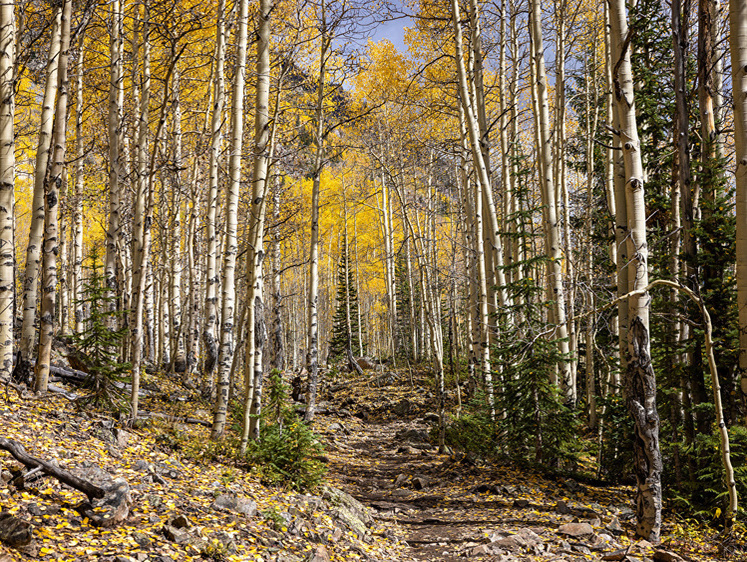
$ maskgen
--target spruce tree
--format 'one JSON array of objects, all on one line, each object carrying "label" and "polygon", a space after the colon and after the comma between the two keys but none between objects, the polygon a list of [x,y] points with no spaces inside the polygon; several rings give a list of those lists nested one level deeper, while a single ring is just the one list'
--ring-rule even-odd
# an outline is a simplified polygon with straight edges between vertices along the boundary
[{"label": "spruce tree", "polygon": [[332,336],[329,349],[329,358],[331,362],[344,361],[347,357],[349,349],[352,354],[360,356],[364,354],[364,349],[361,348],[357,337],[355,337],[359,330],[359,304],[354,270],[350,266],[349,248],[347,242],[347,234],[342,241],[340,256],[338,263],[337,299],[337,307],[333,319]]}]

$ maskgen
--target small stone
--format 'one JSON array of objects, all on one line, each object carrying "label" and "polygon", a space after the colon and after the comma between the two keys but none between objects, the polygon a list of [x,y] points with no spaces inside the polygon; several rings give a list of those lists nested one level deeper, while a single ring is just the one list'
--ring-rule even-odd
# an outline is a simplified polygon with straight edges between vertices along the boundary
[{"label": "small stone", "polygon": [[32,532],[33,528],[31,524],[8,513],[0,513],[0,541],[13,548],[19,548],[29,546],[33,540],[33,536]]},{"label": "small stone", "polygon": [[406,399],[401,400],[401,401],[394,405],[393,409],[392,409],[395,414],[399,416],[404,416],[410,413],[412,406],[411,402]]},{"label": "small stone", "polygon": [[558,531],[562,534],[574,537],[579,537],[590,536],[594,534],[593,527],[588,523],[567,523],[559,527]]},{"label": "small stone", "polygon": [[610,522],[606,527],[607,531],[614,535],[620,535],[624,533],[624,531],[617,516],[613,516]]},{"label": "small stone", "polygon": [[425,422],[434,423],[438,423],[440,419],[440,418],[439,414],[433,412],[429,412],[424,415],[423,419]]},{"label": "small stone", "polygon": [[330,562],[330,557],[328,552],[325,546],[319,544],[313,551],[309,553],[308,557],[306,558],[306,562]]},{"label": "small stone", "polygon": [[407,475],[401,473],[395,478],[394,485],[396,488],[400,488],[404,486],[408,479]]},{"label": "small stone", "polygon": [[233,511],[251,517],[255,516],[257,512],[257,503],[248,498],[240,498],[227,494],[220,494],[215,500],[211,506],[212,510],[229,511]]},{"label": "small stone", "polygon": [[428,477],[422,476],[418,476],[413,479],[412,483],[415,490],[421,490],[430,486],[432,482]]},{"label": "small stone", "polygon": [[523,509],[529,506],[529,501],[525,499],[515,499],[513,503],[513,507]]},{"label": "small stone", "polygon": [[662,549],[657,549],[654,553],[653,559],[657,562],[683,562],[684,559],[676,553]]},{"label": "small stone", "polygon": [[149,536],[141,532],[137,531],[132,533],[131,538],[135,541],[138,546],[142,548],[149,548],[152,542]]},{"label": "small stone", "polygon": [[177,544],[182,544],[188,541],[189,539],[188,533],[182,529],[178,529],[174,527],[169,525],[165,525],[162,530],[163,535],[169,540]]},{"label": "small stone", "polygon": [[556,512],[562,514],[567,514],[571,512],[570,508],[567,503],[563,500],[559,500],[557,503],[556,508]]},{"label": "small stone", "polygon": [[517,551],[526,546],[527,544],[525,540],[521,536],[517,535],[510,535],[508,536],[497,540],[493,543],[499,547],[511,551]]},{"label": "small stone", "polygon": [[181,529],[190,528],[192,525],[188,518],[183,515],[178,515],[170,520],[169,524],[177,529]]},{"label": "small stone", "polygon": [[136,562],[135,559],[131,558],[132,557],[121,555],[119,555],[114,558],[113,562]]},{"label": "small stone", "polygon": [[489,555],[493,553],[492,549],[487,545],[483,544],[476,547],[471,550],[470,553],[473,556],[482,556]]}]

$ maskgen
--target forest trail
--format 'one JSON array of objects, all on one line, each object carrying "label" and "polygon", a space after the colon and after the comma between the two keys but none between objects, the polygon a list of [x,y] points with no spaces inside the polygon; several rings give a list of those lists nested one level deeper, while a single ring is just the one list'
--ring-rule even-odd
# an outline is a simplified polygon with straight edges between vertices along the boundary
[{"label": "forest trail", "polygon": [[[372,413],[369,405],[358,411],[349,396],[341,402],[356,413],[343,408],[330,408],[329,413],[318,417],[317,427],[323,435],[329,460],[330,481],[372,509],[384,537],[407,545],[405,561],[443,561],[486,560],[507,562],[537,560],[551,561],[616,560],[635,562],[715,559],[715,545],[707,552],[703,545],[676,535],[671,523],[665,525],[664,542],[657,547],[634,538],[633,488],[592,486],[567,478],[546,478],[530,470],[493,464],[472,456],[460,454],[440,454],[428,441],[435,414],[426,414],[405,396],[392,400],[383,397]],[[418,410],[418,414],[397,415],[404,410]],[[425,394],[414,389],[409,398]]]}]

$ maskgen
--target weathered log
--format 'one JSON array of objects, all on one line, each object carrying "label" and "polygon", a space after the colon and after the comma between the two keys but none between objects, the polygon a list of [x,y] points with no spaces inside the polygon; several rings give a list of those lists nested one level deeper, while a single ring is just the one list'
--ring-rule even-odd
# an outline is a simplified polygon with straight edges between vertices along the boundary
[{"label": "weathered log", "polygon": [[20,443],[6,438],[0,437],[0,449],[7,451],[17,460],[30,469],[40,468],[45,473],[55,478],[59,481],[69,486],[82,492],[91,500],[104,497],[105,493],[104,489],[78,477],[44,460],[36,458],[28,454]]},{"label": "weathered log", "polygon": [[195,425],[202,425],[206,427],[212,427],[212,423],[207,421],[189,417],[185,417],[173,416],[165,414],[148,412],[141,412],[138,413],[138,418],[154,418],[163,419],[169,422],[190,424]]}]

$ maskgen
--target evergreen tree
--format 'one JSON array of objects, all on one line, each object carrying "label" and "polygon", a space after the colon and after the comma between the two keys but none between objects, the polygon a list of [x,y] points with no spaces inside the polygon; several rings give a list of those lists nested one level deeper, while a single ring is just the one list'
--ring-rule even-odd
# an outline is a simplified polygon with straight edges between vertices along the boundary
[{"label": "evergreen tree", "polygon": [[337,306],[333,319],[332,336],[329,349],[329,357],[331,361],[346,360],[348,349],[354,354],[360,356],[364,354],[357,336],[360,328],[359,321],[359,303],[354,269],[350,267],[350,257],[346,234],[342,241],[340,257],[338,261]]},{"label": "evergreen tree", "polygon": [[85,268],[90,272],[83,284],[83,297],[78,304],[89,312],[84,331],[72,335],[72,340],[82,361],[86,365],[88,376],[83,384],[89,392],[80,399],[81,403],[110,409],[119,410],[124,408],[126,401],[122,388],[131,367],[130,363],[119,362],[120,345],[126,334],[126,327],[115,331],[110,326],[112,316],[119,314],[111,306],[117,297],[108,290],[98,252],[95,247],[89,256],[90,265]]}]

